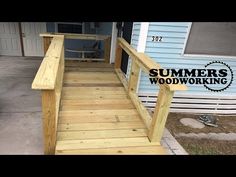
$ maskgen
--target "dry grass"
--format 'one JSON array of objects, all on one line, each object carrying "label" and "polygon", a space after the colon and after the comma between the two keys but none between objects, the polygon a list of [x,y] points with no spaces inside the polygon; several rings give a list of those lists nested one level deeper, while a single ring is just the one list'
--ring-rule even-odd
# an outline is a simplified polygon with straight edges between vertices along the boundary
[{"label": "dry grass", "polygon": [[[192,118],[196,119],[200,116],[199,115],[189,114],[184,114],[170,113],[167,120],[166,126],[173,136],[178,133],[229,133],[233,132],[236,133],[236,116],[229,116],[225,117],[221,116],[216,116],[218,120],[217,122],[218,126],[217,128],[213,127],[207,126],[201,129],[196,129],[185,126],[180,123],[180,119],[183,118]],[[236,141],[224,141],[218,140],[202,139],[198,139],[182,137],[180,138],[176,138],[177,140],[190,155],[236,155]]]},{"label": "dry grass", "polygon": [[218,126],[217,128],[215,127],[206,126],[202,129],[196,129],[185,126],[180,123],[180,119],[183,118],[192,118],[196,119],[200,116],[199,115],[189,114],[184,114],[170,113],[167,120],[166,127],[170,130],[173,135],[176,133],[233,133],[231,132],[236,133],[236,116],[215,116],[218,120],[217,122]]},{"label": "dry grass", "polygon": [[201,139],[182,138],[176,138],[177,140],[184,148],[190,155],[236,155],[236,141],[221,141],[217,140]]}]

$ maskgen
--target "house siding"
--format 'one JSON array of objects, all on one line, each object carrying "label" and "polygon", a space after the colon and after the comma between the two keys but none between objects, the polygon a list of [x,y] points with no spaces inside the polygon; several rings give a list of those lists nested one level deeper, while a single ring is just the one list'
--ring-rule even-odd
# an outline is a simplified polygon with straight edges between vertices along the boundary
[{"label": "house siding", "polygon": [[[188,57],[182,55],[186,39],[188,36],[188,30],[190,23],[186,22],[181,23],[179,22],[150,22],[149,27],[148,34],[146,44],[145,53],[158,63],[164,68],[173,68],[178,69],[183,68],[194,69],[203,68],[209,62],[215,60],[223,61],[229,65],[233,70],[234,73],[236,73],[236,58],[228,58],[220,57],[220,58],[212,56],[212,57]],[[217,93],[211,92],[201,85],[191,85],[187,84],[189,90],[184,92],[177,91],[176,94],[180,93],[183,94],[190,94],[213,95],[223,96],[228,95],[236,95],[236,84],[235,79],[229,88],[222,92]],[[143,93],[155,93],[159,90],[155,85],[151,85],[149,81],[148,75],[142,72],[140,79],[140,83],[138,92]],[[140,25],[134,24],[135,29],[132,34],[132,46],[136,47],[138,36],[138,26],[140,30]],[[162,36],[162,42],[152,42],[152,36]],[[129,74],[130,67],[130,63],[128,71]]]}]

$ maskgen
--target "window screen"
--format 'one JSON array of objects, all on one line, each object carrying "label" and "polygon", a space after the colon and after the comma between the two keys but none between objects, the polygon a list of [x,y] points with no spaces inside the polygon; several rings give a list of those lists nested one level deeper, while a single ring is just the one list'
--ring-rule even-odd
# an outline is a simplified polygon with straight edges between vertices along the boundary
[{"label": "window screen", "polygon": [[61,33],[75,33],[82,34],[82,24],[58,24],[58,32]]},{"label": "window screen", "polygon": [[236,56],[236,22],[193,22],[191,28],[190,33],[188,38],[185,50],[185,54],[191,54],[212,55],[234,56]]}]

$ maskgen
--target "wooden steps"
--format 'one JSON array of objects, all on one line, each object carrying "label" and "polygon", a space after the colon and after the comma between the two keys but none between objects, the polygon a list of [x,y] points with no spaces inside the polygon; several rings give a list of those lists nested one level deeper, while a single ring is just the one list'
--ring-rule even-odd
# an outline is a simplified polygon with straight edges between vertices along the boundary
[{"label": "wooden steps", "polygon": [[158,143],[151,143],[147,136],[147,129],[140,117],[138,112],[129,98],[123,86],[114,71],[112,65],[96,62],[98,63],[78,63],[68,62],[66,66],[64,77],[64,82],[62,92],[61,101],[57,131],[56,154],[165,154],[166,152],[164,148]]}]

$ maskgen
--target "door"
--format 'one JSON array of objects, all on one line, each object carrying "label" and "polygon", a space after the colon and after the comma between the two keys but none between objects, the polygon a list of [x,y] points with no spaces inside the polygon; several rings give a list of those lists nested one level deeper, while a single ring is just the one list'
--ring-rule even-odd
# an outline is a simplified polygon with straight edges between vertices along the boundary
[{"label": "door", "polygon": [[[123,27],[123,32],[122,36],[130,45],[132,32],[133,23],[134,22],[124,22]],[[122,53],[121,69],[125,74],[126,74],[128,63],[128,59],[129,57],[127,53],[123,50]]]},{"label": "door", "polygon": [[21,23],[22,29],[22,33],[24,50],[25,56],[44,56],[43,47],[43,41],[42,37],[39,36],[40,33],[45,33],[46,31],[46,23],[44,22],[34,22],[28,23],[30,22],[23,22]]},{"label": "door", "polygon": [[22,56],[21,50],[20,37],[19,32],[19,28],[18,23],[8,22],[1,22],[0,25],[0,55],[17,56]]}]

